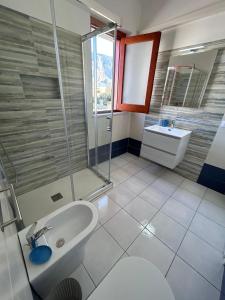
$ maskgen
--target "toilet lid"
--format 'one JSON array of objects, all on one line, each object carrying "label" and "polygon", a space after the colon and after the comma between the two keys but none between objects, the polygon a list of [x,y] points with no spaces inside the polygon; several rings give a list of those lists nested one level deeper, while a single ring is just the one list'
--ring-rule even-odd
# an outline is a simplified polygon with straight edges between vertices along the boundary
[{"label": "toilet lid", "polygon": [[88,299],[89,300],[158,300],[175,300],[172,292],[166,280],[158,269],[153,264],[146,260],[142,258],[138,257],[128,257],[120,260],[96,289]]}]

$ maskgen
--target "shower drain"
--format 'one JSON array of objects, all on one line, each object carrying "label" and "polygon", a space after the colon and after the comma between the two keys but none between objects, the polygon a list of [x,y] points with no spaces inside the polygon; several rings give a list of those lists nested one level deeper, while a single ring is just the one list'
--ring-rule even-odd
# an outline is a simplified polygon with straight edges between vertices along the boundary
[{"label": "shower drain", "polygon": [[62,238],[58,239],[56,242],[56,246],[57,248],[61,248],[65,243],[65,240]]}]

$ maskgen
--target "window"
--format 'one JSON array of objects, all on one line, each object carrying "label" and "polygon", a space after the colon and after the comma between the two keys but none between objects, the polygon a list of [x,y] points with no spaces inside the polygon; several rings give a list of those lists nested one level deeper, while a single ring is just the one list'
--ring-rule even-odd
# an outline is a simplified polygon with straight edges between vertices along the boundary
[{"label": "window", "polygon": [[120,50],[118,88],[117,108],[120,110],[133,112],[148,113],[151,99],[157,59],[161,34],[160,32],[152,33],[126,37],[121,39],[120,46]]},{"label": "window", "polygon": [[[161,33],[159,32],[126,37],[126,34],[120,31],[117,31],[117,38],[115,64],[115,74],[114,95],[114,110],[135,112],[148,113],[150,105],[157,59]],[[112,78],[113,68],[113,40],[112,33],[102,35],[97,36],[95,48],[92,46],[92,53],[96,48],[97,64],[97,111],[100,113],[111,109]],[[94,18],[91,18],[91,25],[92,29],[95,29],[104,25],[105,24]]]},{"label": "window", "polygon": [[[97,36],[96,41],[96,48],[93,45],[93,40],[92,43],[92,57],[95,55],[97,56],[97,71],[96,73],[97,81],[96,85],[97,89],[96,94],[97,92],[97,111],[100,112],[107,111],[111,109],[111,104],[112,84],[113,62],[113,37],[106,35]],[[92,59],[92,63],[94,64],[94,60]],[[93,53],[95,50],[96,49],[96,53]]]},{"label": "window", "polygon": [[[97,92],[96,90],[97,96],[97,112],[100,113],[111,110],[111,102],[112,84],[113,62],[113,44],[114,38],[112,32],[98,36],[97,35],[96,42],[96,46],[95,48],[92,41],[92,57],[96,54],[93,52],[96,48],[97,64]],[[116,111],[117,85],[118,87],[118,71],[119,47],[120,41],[122,37],[126,37],[126,34],[118,30],[117,31],[116,58],[115,72],[114,93],[114,111]],[[91,17],[91,29],[93,30],[97,28],[106,25],[100,21],[93,17]],[[92,58],[92,60],[92,65],[94,62]]]}]

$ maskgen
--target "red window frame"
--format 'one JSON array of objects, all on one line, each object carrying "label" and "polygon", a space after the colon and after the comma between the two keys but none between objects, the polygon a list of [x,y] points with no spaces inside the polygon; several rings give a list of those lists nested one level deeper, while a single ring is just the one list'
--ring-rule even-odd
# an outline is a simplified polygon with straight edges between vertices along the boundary
[{"label": "red window frame", "polygon": [[[161,31],[152,33],[126,37],[121,39],[120,44],[120,53],[119,68],[118,75],[119,73],[118,85],[117,109],[124,111],[144,113],[148,113],[149,111],[151,98],[153,87],[155,72],[157,60],[160,41],[161,35]],[[126,104],[122,102],[123,94],[124,74],[125,66],[125,61],[126,45],[128,45],[143,42],[148,41],[153,41],[153,46],[151,56],[151,60],[149,70],[148,81],[146,91],[145,105],[130,104]]]},{"label": "red window frame", "polygon": [[[113,110],[114,112],[118,112],[117,105],[118,87],[119,71],[120,50],[120,47],[121,39],[126,37],[126,33],[123,32],[119,30],[117,30],[116,52],[115,55],[115,69],[114,88],[114,106]],[[96,29],[105,25],[107,24],[99,20],[92,16],[91,17],[91,28],[92,28]],[[107,33],[109,36],[113,37],[113,33],[111,32]],[[103,113],[106,111],[101,111],[103,112],[99,112],[99,113]]]},{"label": "red window frame", "polygon": [[[116,46],[115,63],[114,98],[114,106],[113,111],[123,111],[145,113],[149,113],[151,99],[153,87],[155,72],[157,60],[160,41],[161,36],[161,32],[157,32],[132,36],[127,37],[125,33],[117,29],[117,39]],[[126,46],[127,45],[143,42],[147,41],[152,41],[153,43],[152,53],[150,53],[151,57],[151,63],[150,61],[148,80],[146,91],[145,103],[144,105],[130,104],[126,104],[122,102],[125,64]],[[91,27],[95,29],[106,25],[105,23],[91,16]],[[112,31],[107,35],[113,36]],[[105,113],[104,112],[99,113]]]}]

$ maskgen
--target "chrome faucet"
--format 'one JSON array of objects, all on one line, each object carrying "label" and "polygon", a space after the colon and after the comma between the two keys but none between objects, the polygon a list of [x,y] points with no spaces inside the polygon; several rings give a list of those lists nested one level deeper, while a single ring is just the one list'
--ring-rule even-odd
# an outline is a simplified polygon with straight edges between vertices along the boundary
[{"label": "chrome faucet", "polygon": [[176,128],[175,127],[176,120],[172,120],[171,123],[170,127],[172,128]]},{"label": "chrome faucet", "polygon": [[32,248],[36,247],[36,241],[43,235],[48,231],[52,229],[54,227],[48,227],[46,226],[42,228],[36,232],[34,232],[37,225],[37,222],[34,222],[28,231],[26,235],[26,239],[30,248]]}]

